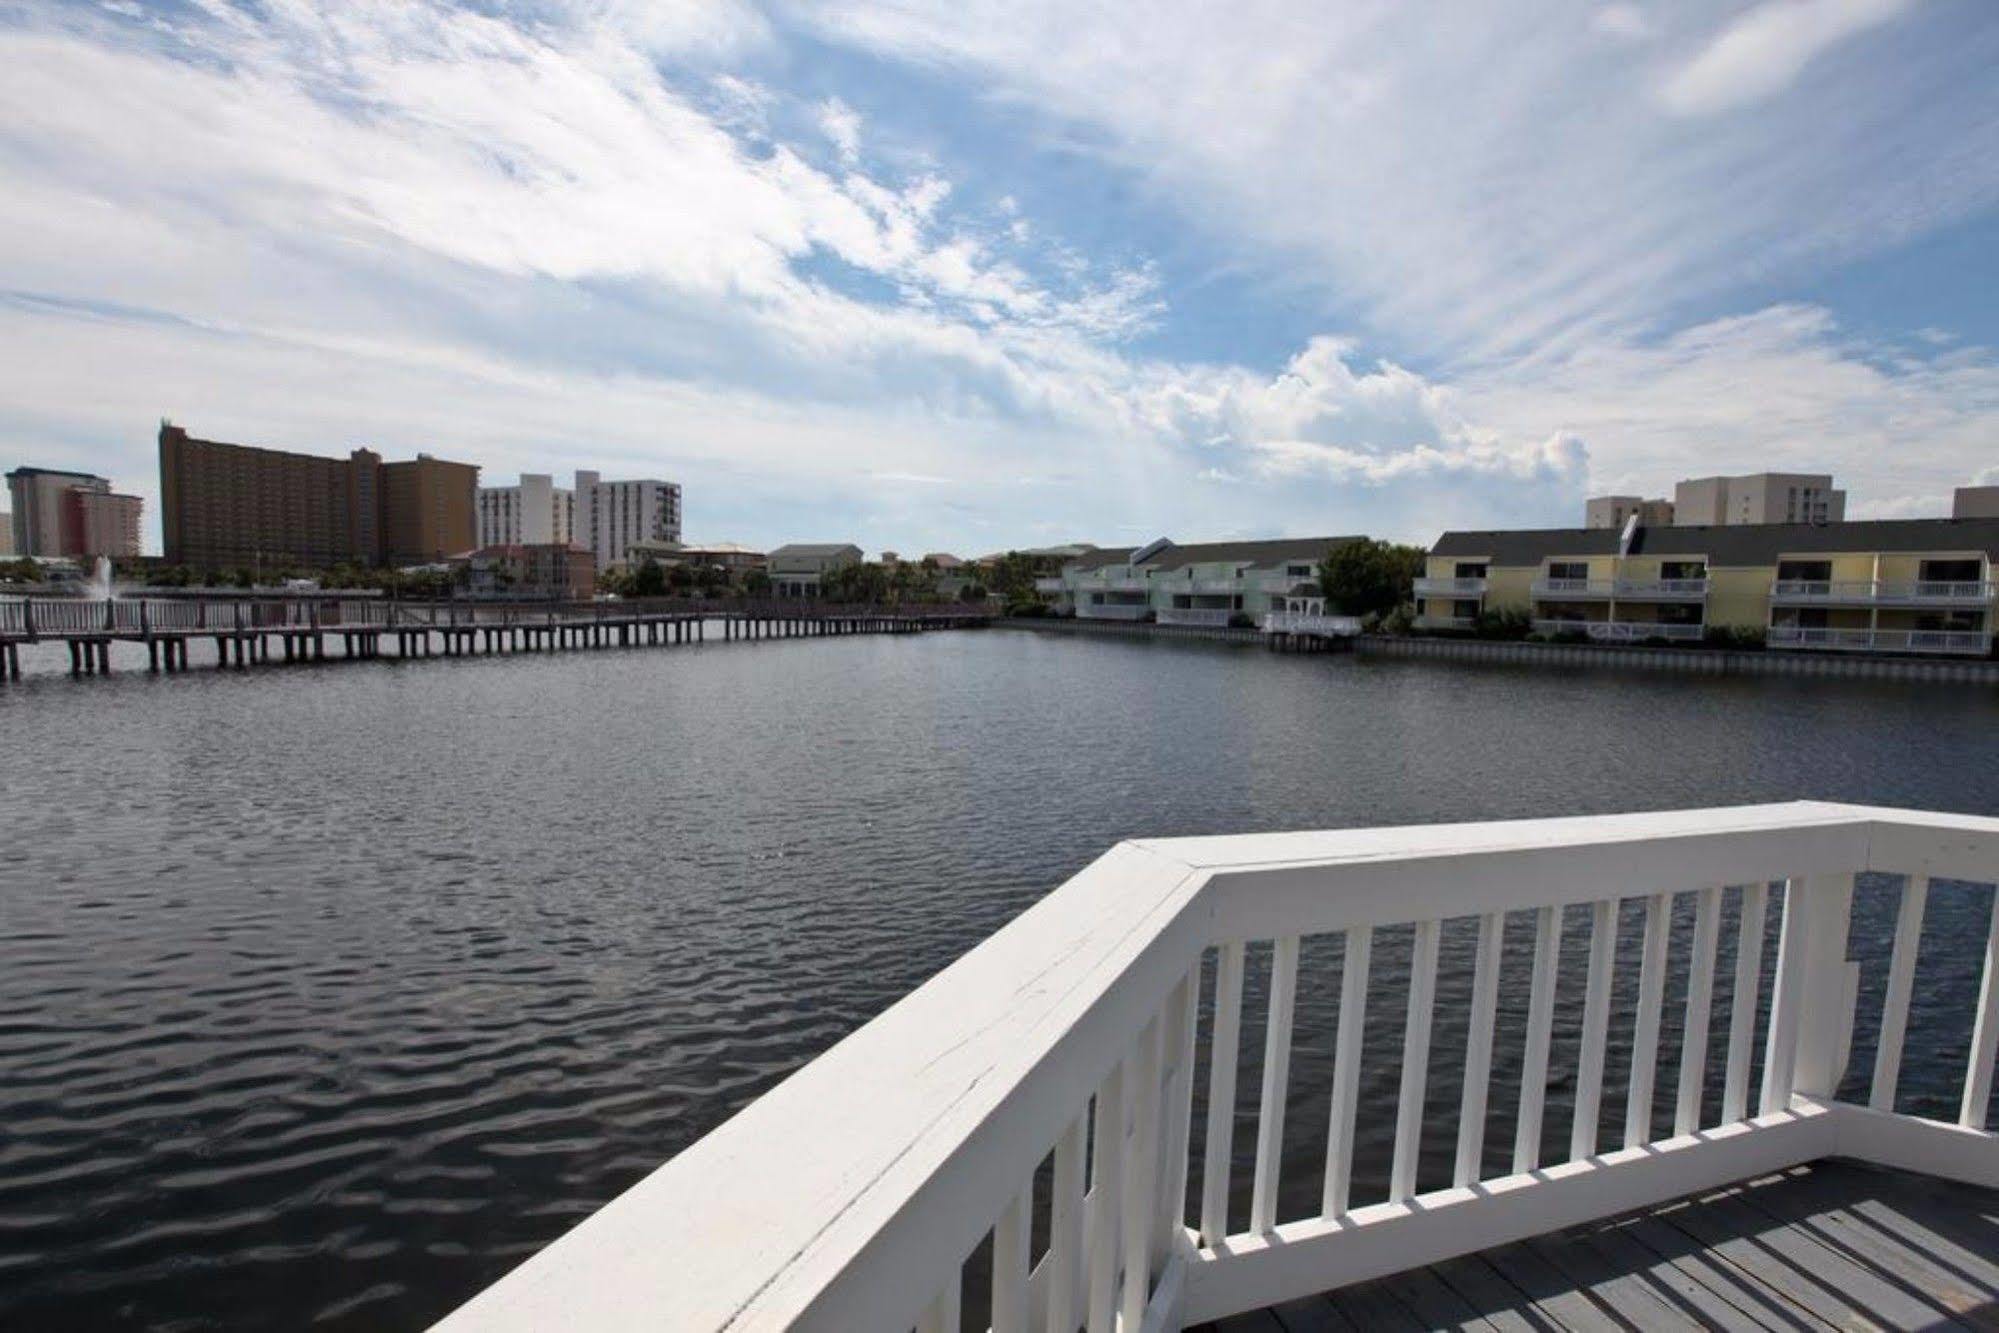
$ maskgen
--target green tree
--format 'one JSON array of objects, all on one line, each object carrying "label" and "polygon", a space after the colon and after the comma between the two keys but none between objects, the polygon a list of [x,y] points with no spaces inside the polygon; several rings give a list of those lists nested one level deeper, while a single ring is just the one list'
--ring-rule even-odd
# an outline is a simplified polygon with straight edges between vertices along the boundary
[{"label": "green tree", "polygon": [[744,579],[744,590],[747,595],[754,597],[769,597],[772,585],[771,578],[766,570],[758,568],[749,570]]},{"label": "green tree", "polygon": [[1334,612],[1355,616],[1384,615],[1412,600],[1414,581],[1423,569],[1426,553],[1420,548],[1365,538],[1331,549],[1319,567],[1320,589]]},{"label": "green tree", "polygon": [[649,554],[630,577],[627,587],[628,594],[635,597],[647,598],[664,596],[669,581],[667,571]]}]

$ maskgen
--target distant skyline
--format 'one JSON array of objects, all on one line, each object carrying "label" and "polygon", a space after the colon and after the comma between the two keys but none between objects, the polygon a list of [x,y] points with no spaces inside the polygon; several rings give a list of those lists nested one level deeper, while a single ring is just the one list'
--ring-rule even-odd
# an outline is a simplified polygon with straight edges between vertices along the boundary
[{"label": "distant skyline", "polygon": [[1361,532],[1427,543],[1443,528],[1577,524],[1589,492],[1667,494],[1678,477],[1771,470],[1834,472],[1856,518],[1948,514],[1951,488],[1999,474],[1999,9],[1987,0],[1567,0],[1413,6],[1384,0],[1145,7],[988,0],[570,0],[29,3],[0,9],[0,472],[25,464],[92,471],[147,499],[146,547],[159,548],[155,427],[164,414],[202,437],[341,456],[355,446],[480,463],[490,484],[581,469],[681,482],[690,538],[755,544],[844,540],[907,551]]}]

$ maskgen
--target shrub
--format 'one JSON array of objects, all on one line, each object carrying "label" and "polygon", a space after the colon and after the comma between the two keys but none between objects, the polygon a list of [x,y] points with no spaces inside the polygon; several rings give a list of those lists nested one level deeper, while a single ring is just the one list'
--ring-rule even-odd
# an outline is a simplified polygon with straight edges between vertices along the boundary
[{"label": "shrub", "polygon": [[1530,637],[1532,630],[1531,618],[1526,612],[1515,608],[1508,608],[1495,611],[1482,611],[1475,617],[1472,632],[1477,638],[1501,640],[1524,640]]}]

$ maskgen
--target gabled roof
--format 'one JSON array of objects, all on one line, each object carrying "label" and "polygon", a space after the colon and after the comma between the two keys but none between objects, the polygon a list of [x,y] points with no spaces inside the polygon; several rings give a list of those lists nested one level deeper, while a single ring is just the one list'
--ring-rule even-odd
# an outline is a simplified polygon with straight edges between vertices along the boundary
[{"label": "gabled roof", "polygon": [[[1824,524],[1783,524],[1639,527],[1631,547],[1631,555],[1701,556],[1720,568],[1775,565],[1781,557],[1795,555],[1878,552],[1981,551],[1999,562],[1999,519],[1931,519],[1858,521]],[[1503,531],[1456,531],[1443,534],[1429,552],[1435,557],[1485,558],[1500,566],[1534,566],[1551,557],[1617,554],[1620,534],[1616,529],[1546,529]]]},{"label": "gabled roof", "polygon": [[[1169,571],[1200,564],[1240,564],[1257,567],[1294,563],[1318,564],[1331,549],[1365,539],[1354,535],[1166,545],[1142,562],[1143,569]],[[1124,547],[1095,550],[1072,562],[1073,568],[1083,571],[1127,563],[1144,548]]]},{"label": "gabled roof", "polygon": [[788,556],[811,557],[825,557],[850,553],[859,554],[862,548],[850,543],[795,543],[782,545],[769,552],[770,557]]}]

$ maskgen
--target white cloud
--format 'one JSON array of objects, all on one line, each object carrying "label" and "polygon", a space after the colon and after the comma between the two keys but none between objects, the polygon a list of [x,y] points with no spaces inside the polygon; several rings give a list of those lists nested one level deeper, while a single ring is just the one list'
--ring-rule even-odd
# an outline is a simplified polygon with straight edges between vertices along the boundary
[{"label": "white cloud", "polygon": [[1656,35],[1657,29],[1641,7],[1634,3],[1607,3],[1598,8],[1590,17],[1591,28],[1596,32],[1621,41],[1641,41]]},{"label": "white cloud", "polygon": [[832,143],[843,161],[851,165],[858,160],[860,148],[860,133],[862,121],[859,113],[835,96],[821,103],[817,113],[819,127]]},{"label": "white cloud", "polygon": [[1764,100],[1788,88],[1814,59],[1844,40],[1894,19],[1908,9],[1912,0],[1764,0],[1729,24],[1663,84],[1661,94],[1664,104],[1678,114],[1699,116],[1732,110]]},{"label": "white cloud", "polygon": [[[1228,6],[1155,6],[1137,23],[1123,9],[1040,0],[797,0],[821,37],[978,84],[1023,132],[1039,132],[1063,153],[1094,152],[1242,266],[1294,295],[1303,286],[1361,327],[1443,360],[1511,357],[1600,336],[1650,330],[1683,309],[1706,307],[1749,279],[1762,285],[1891,245],[1999,202],[1999,80],[1990,79],[1993,46],[1980,4],[1921,11],[1924,39],[1887,60],[1846,62],[1837,81],[1803,82],[1750,117],[1691,118],[1666,113],[1656,93],[1673,59],[1695,60],[1687,106],[1735,95],[1886,14],[1889,0],[1786,0],[1806,17],[1776,23],[1777,37],[1714,38],[1741,9],[1737,0],[1606,7],[1592,0],[1448,6],[1250,0]],[[1654,29],[1651,41],[1605,41],[1604,27],[1635,34],[1641,18]]]}]

